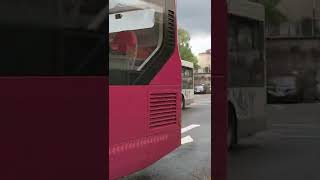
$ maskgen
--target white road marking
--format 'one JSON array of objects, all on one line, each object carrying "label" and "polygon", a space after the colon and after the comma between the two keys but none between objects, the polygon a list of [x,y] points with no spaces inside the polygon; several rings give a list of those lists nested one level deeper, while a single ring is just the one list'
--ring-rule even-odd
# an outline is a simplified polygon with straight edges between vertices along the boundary
[{"label": "white road marking", "polygon": [[303,135],[299,136],[282,136],[279,138],[283,138],[296,139],[320,139],[320,136],[306,136],[308,135],[304,136]]},{"label": "white road marking", "polygon": [[191,136],[188,136],[181,138],[181,143],[182,145],[185,144],[193,142],[193,140]]},{"label": "white road marking", "polygon": [[203,103],[199,102],[201,103],[196,102],[198,103],[193,103],[192,106],[210,106],[212,104],[210,103]]},{"label": "white road marking", "polygon": [[201,125],[193,124],[191,125],[190,125],[186,127],[181,129],[181,133],[184,133],[192,129],[200,126]]},{"label": "white road marking", "polygon": [[283,105],[272,105],[272,107],[278,110],[281,110],[285,108]]},{"label": "white road marking", "polygon": [[197,101],[196,102],[211,103],[211,100],[199,100]]},{"label": "white road marking", "polygon": [[270,125],[273,127],[286,127],[286,128],[290,127],[290,128],[294,127],[301,128],[320,128],[319,124],[300,124],[296,123],[296,124],[291,123],[289,124],[290,123],[286,124],[274,124],[276,123]]},{"label": "white road marking", "polygon": [[197,100],[199,101],[195,101],[192,105],[197,106],[208,106],[209,105],[210,107],[211,103],[211,100]]}]

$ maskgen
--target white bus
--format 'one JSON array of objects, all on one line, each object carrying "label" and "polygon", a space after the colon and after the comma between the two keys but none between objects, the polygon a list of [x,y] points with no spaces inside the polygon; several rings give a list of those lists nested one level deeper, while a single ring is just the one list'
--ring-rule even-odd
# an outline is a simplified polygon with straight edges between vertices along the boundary
[{"label": "white bus", "polygon": [[238,142],[238,138],[249,136],[266,129],[266,118],[265,114],[266,96],[266,72],[265,46],[264,23],[265,19],[264,8],[261,4],[251,2],[244,0],[228,0],[229,24],[229,35],[228,39],[229,49],[228,53],[229,61],[229,86],[228,90],[229,112],[228,145],[230,147]]},{"label": "white bus", "polygon": [[194,77],[193,73],[194,69],[194,66],[192,62],[184,61],[186,60],[181,60],[182,64],[182,99],[181,108],[183,109],[194,102]]}]

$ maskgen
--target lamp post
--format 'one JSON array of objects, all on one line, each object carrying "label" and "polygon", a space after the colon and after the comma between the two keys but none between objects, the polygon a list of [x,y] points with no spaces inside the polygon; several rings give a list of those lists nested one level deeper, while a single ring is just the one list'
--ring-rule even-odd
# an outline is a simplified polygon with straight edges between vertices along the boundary
[{"label": "lamp post", "polygon": [[315,29],[316,25],[315,27],[316,23],[316,0],[313,0],[313,4],[312,11],[313,15],[312,13],[312,37],[315,37]]}]

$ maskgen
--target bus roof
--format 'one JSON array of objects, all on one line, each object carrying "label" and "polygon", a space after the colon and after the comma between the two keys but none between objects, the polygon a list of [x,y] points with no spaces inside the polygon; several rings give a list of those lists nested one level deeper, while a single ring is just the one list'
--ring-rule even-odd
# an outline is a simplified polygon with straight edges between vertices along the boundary
[{"label": "bus roof", "polygon": [[188,61],[182,60],[181,59],[182,65],[182,67],[186,67],[191,68],[193,69],[194,67],[193,63]]},{"label": "bus roof", "polygon": [[252,2],[247,1],[249,0],[228,0],[228,13],[236,16],[249,18],[254,19],[260,21],[265,21],[265,9],[263,5],[258,3]]}]

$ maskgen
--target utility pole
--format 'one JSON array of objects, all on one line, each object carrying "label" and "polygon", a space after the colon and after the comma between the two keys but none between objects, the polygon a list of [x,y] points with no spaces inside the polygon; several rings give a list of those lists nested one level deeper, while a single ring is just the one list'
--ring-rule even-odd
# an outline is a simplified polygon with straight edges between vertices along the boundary
[{"label": "utility pole", "polygon": [[312,9],[313,7],[312,14],[313,12],[312,17],[312,37],[315,37],[315,33],[316,21],[316,0],[313,0],[313,5]]}]

